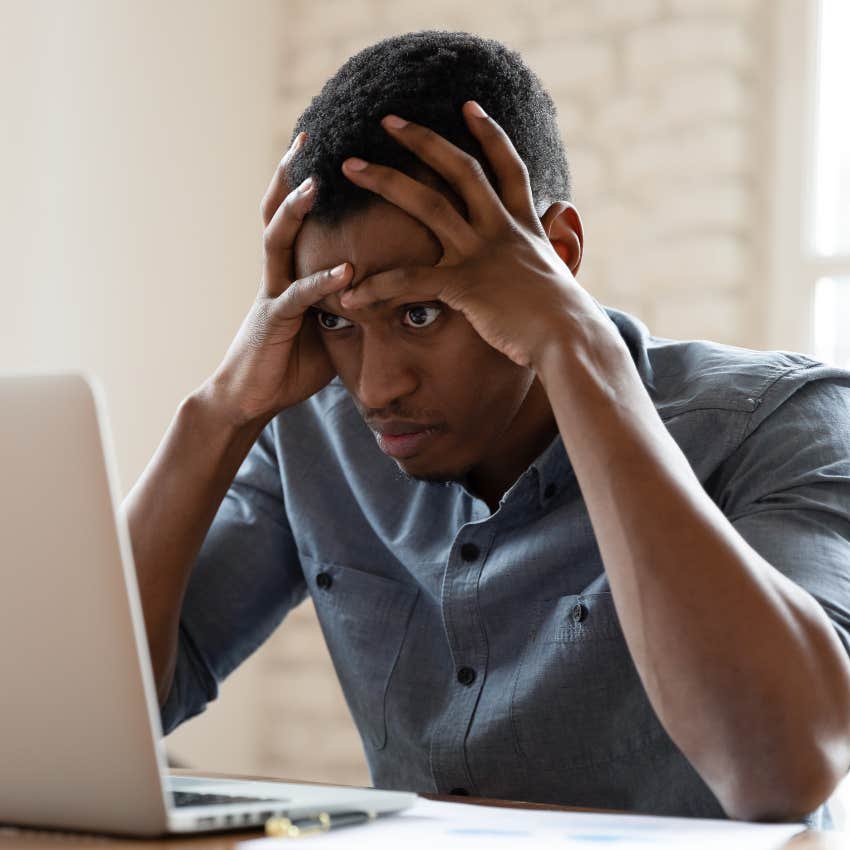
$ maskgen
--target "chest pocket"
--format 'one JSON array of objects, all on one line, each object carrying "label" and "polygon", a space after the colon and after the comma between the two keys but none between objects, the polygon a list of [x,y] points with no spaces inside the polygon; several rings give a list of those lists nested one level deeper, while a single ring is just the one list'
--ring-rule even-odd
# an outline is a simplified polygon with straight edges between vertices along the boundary
[{"label": "chest pocket", "polygon": [[516,671],[511,698],[511,723],[517,751],[538,771],[558,774],[631,757],[666,735],[649,702],[627,648],[610,592],[558,597],[539,604],[526,647]]},{"label": "chest pocket", "polygon": [[322,630],[347,702],[364,744],[375,749],[382,749],[386,744],[386,696],[390,680],[405,637],[418,592],[416,588],[388,578],[338,564],[324,565],[302,556],[302,562]]}]

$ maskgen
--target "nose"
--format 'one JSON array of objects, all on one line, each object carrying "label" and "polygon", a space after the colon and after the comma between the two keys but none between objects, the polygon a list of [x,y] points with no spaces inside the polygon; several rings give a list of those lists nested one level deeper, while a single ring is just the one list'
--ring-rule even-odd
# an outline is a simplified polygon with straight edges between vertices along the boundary
[{"label": "nose", "polygon": [[409,395],[417,389],[419,381],[414,365],[398,343],[376,334],[362,333],[359,355],[359,368],[356,385],[358,398],[363,407],[373,410],[384,410],[395,400]]}]

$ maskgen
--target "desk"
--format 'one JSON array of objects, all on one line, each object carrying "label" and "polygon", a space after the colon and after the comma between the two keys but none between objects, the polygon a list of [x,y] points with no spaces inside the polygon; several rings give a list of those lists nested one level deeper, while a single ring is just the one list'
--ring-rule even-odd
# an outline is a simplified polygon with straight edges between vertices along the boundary
[{"label": "desk", "polygon": [[[139,840],[33,830],[6,831],[0,826],[0,850],[234,850],[238,842],[261,837],[263,832],[255,829],[203,836],[173,837],[157,840]],[[794,837],[783,846],[783,850],[848,850],[850,846],[850,832],[824,832],[811,830]],[[446,797],[428,794],[424,796],[434,800],[448,800],[476,805],[569,811],[589,811],[586,809],[519,803],[471,798]],[[199,771],[173,771],[181,774],[211,776],[218,776],[222,778],[247,778]],[[293,847],[309,849],[309,838],[293,843]],[[255,779],[283,781],[280,777],[249,777]],[[350,829],[369,829],[365,826]],[[727,846],[717,850],[730,850]]]}]

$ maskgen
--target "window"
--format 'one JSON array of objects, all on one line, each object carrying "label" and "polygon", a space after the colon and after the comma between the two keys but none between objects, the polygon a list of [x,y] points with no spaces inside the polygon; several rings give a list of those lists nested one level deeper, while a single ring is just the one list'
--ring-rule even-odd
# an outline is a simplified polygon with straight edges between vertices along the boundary
[{"label": "window", "polygon": [[850,76],[850,54],[846,45],[850,27],[850,4],[845,0],[820,0],[817,30],[817,59],[813,156],[810,170],[813,175],[812,226],[807,241],[816,264],[823,261],[814,289],[813,350],[819,358],[850,368],[850,212],[850,110],[847,105],[846,83]]},{"label": "window", "polygon": [[773,298],[769,307],[769,347],[801,350],[827,361],[850,369],[850,141],[850,110],[847,106],[846,83],[850,76],[850,53],[845,45],[850,34],[850,2],[846,0],[781,0],[777,39],[776,164],[774,208]]}]

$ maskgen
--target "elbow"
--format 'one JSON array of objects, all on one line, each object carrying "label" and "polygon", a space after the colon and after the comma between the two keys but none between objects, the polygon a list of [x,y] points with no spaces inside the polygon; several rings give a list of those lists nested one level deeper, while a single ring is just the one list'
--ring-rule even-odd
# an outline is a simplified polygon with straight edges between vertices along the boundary
[{"label": "elbow", "polygon": [[833,746],[828,754],[821,748],[809,751],[809,757],[798,761],[795,765],[777,763],[756,772],[747,769],[745,778],[739,773],[737,779],[719,790],[718,798],[727,816],[737,820],[763,822],[799,822],[818,809],[830,797],[846,774],[850,760],[850,741],[844,741],[841,746]]},{"label": "elbow", "polygon": [[807,787],[799,791],[776,787],[770,789],[768,794],[763,788],[755,792],[745,792],[737,794],[726,801],[721,801],[725,812],[729,818],[743,821],[773,823],[786,822],[799,822],[816,810],[827,800],[835,786],[831,786],[826,791],[826,785]]}]

